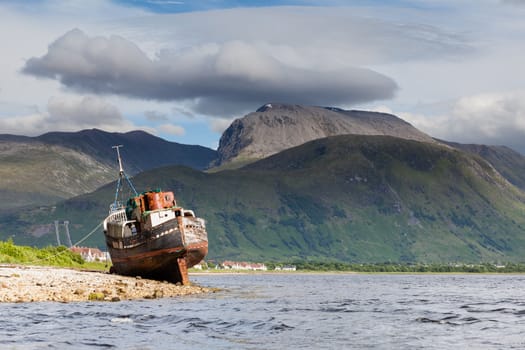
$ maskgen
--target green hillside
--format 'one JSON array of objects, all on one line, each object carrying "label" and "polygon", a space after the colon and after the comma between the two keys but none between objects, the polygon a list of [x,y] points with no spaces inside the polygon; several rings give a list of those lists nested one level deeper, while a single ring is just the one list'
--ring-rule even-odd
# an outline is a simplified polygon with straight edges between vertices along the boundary
[{"label": "green hillside", "polygon": [[98,161],[114,167],[116,158],[112,145],[124,145],[120,152],[127,161],[128,173],[133,174],[161,166],[176,165],[181,165],[201,170],[206,169],[217,156],[217,152],[206,147],[195,145],[188,145],[171,142],[139,130],[124,133],[108,132],[96,129],[75,132],[50,132],[37,137],[35,139],[47,144],[62,146],[89,155]]},{"label": "green hillside", "polygon": [[60,200],[93,191],[101,185],[114,180],[115,168],[95,160],[88,155],[64,147],[31,141],[0,141],[0,194],[2,199],[0,203],[0,210],[8,208],[57,202]]},{"label": "green hillside", "polygon": [[[227,170],[215,173],[205,173],[182,167],[166,167],[138,174],[133,180],[139,191],[157,187],[174,190],[179,203],[207,220],[210,248],[209,259],[281,260],[336,260],[348,262],[440,262],[525,261],[525,195],[506,180],[480,157],[447,147],[384,136],[343,135],[313,141],[236,170]],[[44,233],[54,219],[69,220],[74,243],[104,218],[115,187],[109,185],[95,192],[59,203],[56,207],[6,214],[0,217],[0,232],[5,236],[14,235],[15,243],[45,245],[54,240],[54,227]],[[104,246],[103,235],[100,230],[84,244]]]},{"label": "green hillside", "polygon": [[111,133],[94,129],[75,132],[54,132],[35,137],[29,137],[9,135],[0,135],[0,193],[1,197],[0,210],[26,206],[50,205],[64,199],[91,192],[113,180],[118,173],[115,150],[111,149],[113,145],[125,145],[120,151],[127,161],[128,171],[131,174],[162,166],[173,165],[182,165],[203,170],[216,158],[216,151],[200,146],[185,145],[166,141],[142,131],[135,131],[124,133]]},{"label": "green hillside", "polygon": [[487,161],[503,176],[514,185],[523,190],[525,190],[525,157],[521,154],[505,146],[492,146],[472,144],[463,144],[448,142],[446,144],[463,151],[477,155],[478,155]]}]

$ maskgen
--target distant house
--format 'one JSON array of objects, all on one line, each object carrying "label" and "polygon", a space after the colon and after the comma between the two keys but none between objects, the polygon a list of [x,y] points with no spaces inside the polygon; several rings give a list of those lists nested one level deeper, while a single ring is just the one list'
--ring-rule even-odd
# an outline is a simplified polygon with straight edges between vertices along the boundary
[{"label": "distant house", "polygon": [[276,266],[275,269],[277,271],[296,271],[296,266],[294,265],[285,265],[283,266]]},{"label": "distant house", "polygon": [[267,268],[265,264],[261,263],[240,262],[230,261],[224,261],[221,265],[223,269],[240,270],[262,271],[267,271]]},{"label": "distant house", "polygon": [[194,269],[202,270],[203,268],[203,264],[207,264],[203,262],[201,262],[193,266]]},{"label": "distant house", "polygon": [[97,248],[85,247],[80,247],[74,246],[69,249],[73,252],[77,253],[87,262],[95,262],[93,261],[105,262],[109,260],[108,254],[106,252],[102,252],[101,250]]}]

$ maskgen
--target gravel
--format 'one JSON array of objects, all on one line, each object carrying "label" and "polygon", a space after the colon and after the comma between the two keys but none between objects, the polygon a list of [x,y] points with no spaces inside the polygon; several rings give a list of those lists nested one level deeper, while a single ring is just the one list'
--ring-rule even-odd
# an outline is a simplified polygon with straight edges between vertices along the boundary
[{"label": "gravel", "polygon": [[180,296],[213,292],[213,289],[192,285],[178,285],[166,282],[144,279],[137,277],[128,277],[96,271],[89,271],[50,267],[28,266],[0,265],[0,302],[38,302],[45,301],[68,302],[91,301],[114,301],[144,299],[151,299]]}]

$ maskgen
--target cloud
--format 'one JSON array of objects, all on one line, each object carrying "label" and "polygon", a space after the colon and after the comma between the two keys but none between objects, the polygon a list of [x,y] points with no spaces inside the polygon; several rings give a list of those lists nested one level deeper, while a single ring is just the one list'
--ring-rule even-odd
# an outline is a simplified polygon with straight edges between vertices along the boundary
[{"label": "cloud", "polygon": [[184,3],[184,1],[179,1],[161,0],[149,0],[145,2],[147,2],[152,4],[163,5],[183,5]]},{"label": "cloud", "polygon": [[504,93],[486,93],[463,97],[455,102],[449,114],[436,116],[408,113],[399,113],[400,116],[424,131],[437,138],[465,143],[475,143],[499,145],[507,145],[525,154],[525,91],[512,91]]},{"label": "cloud", "polygon": [[98,128],[110,131],[123,131],[136,129],[137,127],[125,120],[117,108],[99,97],[93,96],[87,96],[79,98],[62,97],[51,97],[47,105],[47,111],[43,112],[37,110],[29,114],[0,118],[0,129],[5,133],[29,135],[38,135],[50,131],[77,131],[81,129]]},{"label": "cloud", "polygon": [[176,117],[180,115],[181,115],[188,118],[193,119],[197,116],[191,111],[187,108],[183,106],[173,106],[172,109],[172,114]]},{"label": "cloud", "polygon": [[149,121],[156,122],[168,121],[168,118],[166,114],[161,112],[151,110],[149,111],[145,111],[144,114]]},{"label": "cloud", "polygon": [[164,124],[157,127],[158,132],[175,136],[183,136],[185,133],[185,129],[182,127],[177,125],[171,124]]},{"label": "cloud", "polygon": [[48,104],[49,120],[57,124],[72,124],[80,126],[97,125],[118,125],[123,122],[123,118],[120,112],[117,108],[98,97],[94,96],[88,96],[80,99],[67,99],[54,97],[50,99]]},{"label": "cloud", "polygon": [[[467,127],[465,121],[453,126],[440,125],[435,120],[452,123],[460,119],[452,109],[463,95],[478,96],[481,92],[520,89],[525,76],[522,69],[523,6],[506,6],[502,4],[521,4],[516,0],[456,1],[360,2],[356,4],[334,1],[341,7],[327,7],[325,2],[301,2],[314,7],[290,6],[222,9],[176,14],[157,14],[153,6],[134,7],[125,2],[100,0],[63,2],[45,0],[27,4],[18,1],[0,2],[0,13],[5,28],[0,37],[6,43],[12,43],[12,33],[17,33],[18,41],[3,53],[0,116],[9,120],[0,122],[2,132],[35,133],[50,126],[74,128],[56,112],[49,112],[53,107],[49,96],[65,93],[98,96],[118,107],[122,118],[130,118],[133,122],[123,121],[125,127],[133,124],[156,126],[174,121],[188,127],[187,138],[195,134],[187,120],[205,120],[211,130],[222,132],[232,119],[271,101],[340,106],[346,108],[365,108],[378,100],[392,110],[410,111],[411,118],[431,129],[430,133],[459,141],[475,139],[474,133],[480,126],[474,125],[471,133],[459,136]],[[446,100],[455,100],[452,107],[435,111],[423,107]],[[198,6],[186,2],[188,6],[172,6],[190,11]],[[509,119],[512,132],[517,130]],[[504,126],[497,126],[494,136]],[[19,127],[27,124],[27,132]],[[77,27],[83,30],[65,31]],[[35,111],[34,105],[44,112]]]},{"label": "cloud", "polygon": [[525,5],[525,0],[501,0],[501,1],[503,4],[518,5]]},{"label": "cloud", "polygon": [[396,83],[388,77],[366,68],[352,67],[331,71],[298,68],[285,64],[251,44],[241,41],[233,41],[220,44],[207,44],[175,52],[161,52],[153,61],[133,43],[118,36],[90,38],[80,30],[76,29],[67,33],[50,45],[47,53],[43,57],[29,59],[23,69],[24,73],[58,80],[66,87],[82,92],[122,95],[127,97],[165,101],[190,101],[193,108],[200,113],[219,116],[270,101],[284,101],[293,103],[338,105],[391,98],[397,88]]},{"label": "cloud", "polygon": [[211,121],[210,126],[211,130],[220,134],[222,134],[231,124],[234,120],[234,118],[215,118],[215,119]]},{"label": "cloud", "polygon": [[245,8],[136,18],[125,21],[125,34],[140,43],[151,42],[154,37],[160,47],[156,50],[169,48],[177,50],[183,47],[200,46],[207,43],[221,44],[238,40],[254,44],[261,50],[286,64],[304,68],[308,67],[323,70],[334,67],[367,66],[388,63],[429,59],[434,60],[445,57],[452,58],[472,51],[468,36],[464,30],[455,30],[443,25],[442,21],[436,22],[436,18],[443,18],[442,13],[436,14],[435,8],[427,9],[423,6],[401,6],[386,3],[378,6],[302,7],[271,7]]}]

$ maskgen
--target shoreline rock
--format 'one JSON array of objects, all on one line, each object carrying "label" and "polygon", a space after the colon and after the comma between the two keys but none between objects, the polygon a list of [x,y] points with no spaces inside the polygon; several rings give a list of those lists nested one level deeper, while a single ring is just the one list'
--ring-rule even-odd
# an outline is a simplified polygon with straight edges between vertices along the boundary
[{"label": "shoreline rock", "polygon": [[123,276],[96,271],[89,271],[55,267],[37,266],[0,265],[0,303],[35,302],[49,301],[62,302],[101,301],[113,301],[163,298],[206,293],[215,291],[213,289],[194,285],[176,285],[171,283],[133,277]]}]

